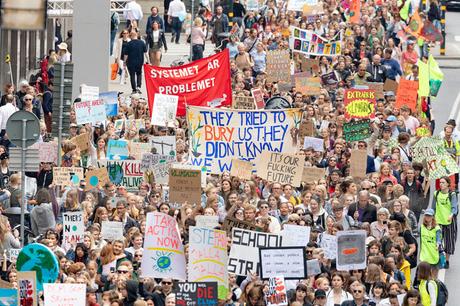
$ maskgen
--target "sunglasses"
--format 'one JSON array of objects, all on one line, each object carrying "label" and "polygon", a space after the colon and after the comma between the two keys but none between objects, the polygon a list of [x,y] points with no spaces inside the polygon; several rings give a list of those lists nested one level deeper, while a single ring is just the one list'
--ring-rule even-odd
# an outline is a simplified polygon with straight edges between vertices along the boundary
[{"label": "sunglasses", "polygon": [[129,273],[129,271],[127,270],[117,270],[118,273],[125,274]]},{"label": "sunglasses", "polygon": [[162,281],[162,284],[169,285],[173,284],[171,283],[173,282],[168,282]]},{"label": "sunglasses", "polygon": [[32,101],[32,99],[23,99],[26,101]]},{"label": "sunglasses", "polygon": [[142,254],[135,254],[134,257],[142,257]]},{"label": "sunglasses", "polygon": [[354,290],[353,293],[363,293],[363,291],[361,290]]}]

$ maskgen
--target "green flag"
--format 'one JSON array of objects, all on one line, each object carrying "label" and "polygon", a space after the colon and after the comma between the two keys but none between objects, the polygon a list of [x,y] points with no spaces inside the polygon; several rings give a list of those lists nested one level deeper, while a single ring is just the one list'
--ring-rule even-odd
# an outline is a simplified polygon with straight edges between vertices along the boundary
[{"label": "green flag", "polygon": [[442,83],[444,76],[444,75],[439,66],[437,62],[431,54],[430,53],[428,61],[429,71],[429,77],[430,95],[436,97],[438,93]]}]

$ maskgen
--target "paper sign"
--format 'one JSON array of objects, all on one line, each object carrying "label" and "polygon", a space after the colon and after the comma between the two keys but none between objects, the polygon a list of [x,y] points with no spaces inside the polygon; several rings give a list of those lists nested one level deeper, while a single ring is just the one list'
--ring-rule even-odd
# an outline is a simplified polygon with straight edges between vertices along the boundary
[{"label": "paper sign", "polygon": [[57,156],[58,152],[57,143],[53,142],[44,142],[38,144],[39,152],[39,161],[42,162],[48,163],[50,162],[56,164],[58,159]]},{"label": "paper sign", "polygon": [[17,260],[19,254],[22,249],[18,248],[10,248],[7,255],[8,256],[8,260],[15,263]]},{"label": "paper sign", "polygon": [[229,255],[228,272],[238,275],[247,276],[249,273],[259,271],[259,248],[263,247],[267,247],[271,248],[280,247],[282,243],[282,238],[280,235],[258,232],[237,228],[233,228],[232,233],[232,240],[231,249]]},{"label": "paper sign", "polygon": [[312,73],[318,73],[319,71],[319,58],[311,59],[304,56],[301,56],[301,65],[302,71]]},{"label": "paper sign", "polygon": [[311,137],[305,137],[304,142],[304,149],[313,148],[314,151],[319,152],[324,152],[324,140],[319,138]]},{"label": "paper sign", "polygon": [[[201,306],[199,305],[208,306],[218,306],[217,286],[217,282],[178,282],[177,287],[173,290],[175,294],[175,305],[180,306],[180,305],[195,306]],[[219,297],[219,299],[226,299],[226,295],[225,297]]]},{"label": "paper sign", "polygon": [[268,51],[266,58],[266,64],[267,82],[279,82],[283,80],[290,80],[290,54],[289,50],[277,50],[273,51]]},{"label": "paper sign", "polygon": [[112,91],[108,92],[104,92],[99,94],[99,99],[102,100],[105,105],[106,113],[107,116],[117,116],[118,114],[118,92],[116,91]]},{"label": "paper sign", "polygon": [[333,86],[337,85],[338,82],[338,78],[334,70],[333,72],[326,73],[321,75],[321,81],[323,85],[329,86]]},{"label": "paper sign", "polygon": [[182,280],[186,280],[186,265],[184,249],[175,218],[159,212],[149,212],[146,217],[146,226],[144,242],[144,250],[141,264],[143,277],[161,278],[166,277]]},{"label": "paper sign", "polygon": [[321,249],[323,249],[325,256],[325,258],[330,259],[336,259],[337,257],[337,237],[333,235],[330,235],[324,232],[321,236],[320,245]]},{"label": "paper sign", "polygon": [[388,77],[384,83],[384,84],[383,88],[384,92],[393,92],[395,94],[397,93],[398,87],[398,83],[394,80],[388,79]]},{"label": "paper sign", "polygon": [[69,250],[73,246],[74,246],[78,243],[82,243],[84,236],[85,228],[83,216],[83,212],[80,211],[76,212],[63,212],[63,246],[64,250]]},{"label": "paper sign", "polygon": [[98,100],[99,98],[99,87],[95,86],[91,86],[83,85],[81,87],[81,101],[89,101]]},{"label": "paper sign", "polygon": [[315,276],[322,273],[321,272],[320,264],[318,260],[319,259],[314,259],[310,260],[307,260],[307,271],[308,277],[313,276]]},{"label": "paper sign", "polygon": [[128,142],[125,140],[121,140],[109,139],[107,149],[107,159],[112,160],[122,160],[127,159],[129,155]]},{"label": "paper sign", "polygon": [[86,284],[62,283],[48,283],[44,285],[44,306],[55,306],[59,305],[72,306],[82,306],[86,305]]},{"label": "paper sign", "polygon": [[79,184],[84,178],[83,168],[79,167],[53,167],[53,184],[57,186],[74,186]]},{"label": "paper sign", "polygon": [[103,187],[106,183],[110,182],[106,168],[102,168],[98,169],[95,169],[87,171],[85,177],[86,185],[86,189],[99,188],[103,188]]},{"label": "paper sign", "polygon": [[117,186],[124,186],[128,192],[134,192],[139,190],[139,186],[143,181],[144,177],[144,173],[140,170],[141,161],[135,160],[98,160],[96,165],[100,168],[106,168],[108,175],[110,181]]},{"label": "paper sign", "polygon": [[92,100],[94,101],[89,101],[75,102],[74,105],[76,116],[77,124],[81,125],[83,124],[104,122],[106,118],[106,111],[104,102],[101,100]]},{"label": "paper sign", "polygon": [[295,84],[296,90],[306,95],[319,95],[321,92],[321,79],[318,77],[295,77]]},{"label": "paper sign", "polygon": [[305,5],[316,5],[318,4],[318,0],[289,0],[288,3],[287,10],[292,11],[303,11],[304,4]]},{"label": "paper sign", "polygon": [[141,166],[141,170],[143,171],[152,170],[155,165],[165,163],[170,164],[175,161],[175,157],[170,155],[165,155],[148,153],[144,153],[143,155],[142,153]]},{"label": "paper sign", "polygon": [[175,95],[170,95],[155,93],[151,120],[151,125],[164,126],[164,127],[169,126],[174,127],[174,123],[176,119],[176,115],[179,96]]},{"label": "paper sign", "polygon": [[310,5],[304,4],[302,12],[303,16],[315,16],[324,14],[324,10],[323,5],[324,4],[320,3],[316,5]]},{"label": "paper sign", "polygon": [[123,224],[122,222],[114,221],[102,221],[101,234],[102,238],[111,241],[115,240],[124,239],[123,230]]},{"label": "paper sign", "polygon": [[251,90],[251,93],[254,99],[257,109],[264,109],[265,105],[264,97],[262,92],[260,88],[256,88]]},{"label": "paper sign", "polygon": [[82,152],[88,150],[89,146],[89,133],[83,133],[81,134],[76,136],[70,139],[70,141],[76,145],[80,150]]},{"label": "paper sign", "polygon": [[170,202],[180,203],[187,202],[190,204],[201,204],[201,176],[202,174],[200,170],[181,169],[176,167],[171,167],[169,174],[169,187]]},{"label": "paper sign", "polygon": [[176,137],[174,136],[154,136],[150,138],[150,143],[157,154],[176,156]]},{"label": "paper sign", "polygon": [[357,270],[366,268],[366,231],[362,230],[353,230],[349,231],[340,231],[336,233],[337,239],[337,261],[336,263],[338,271],[344,271]]},{"label": "paper sign", "polygon": [[343,125],[344,134],[346,142],[350,142],[362,140],[369,138],[371,135],[370,120],[368,119],[362,119],[362,120],[346,122]]},{"label": "paper sign", "polygon": [[254,98],[251,96],[247,97],[249,96],[236,95],[238,96],[233,96],[233,100],[232,107],[234,109],[247,109],[252,110],[250,109],[255,109],[256,105],[255,104]]},{"label": "paper sign", "polygon": [[271,182],[276,182],[282,184],[289,184],[296,187],[300,186],[303,168],[303,160],[300,155],[290,154],[284,154],[273,152],[263,151],[259,159],[256,163],[257,173],[258,176]]},{"label": "paper sign", "polygon": [[36,271],[25,271],[27,272],[18,271],[17,274],[20,305],[25,305],[36,306],[38,305],[37,284],[36,275]]},{"label": "paper sign", "polygon": [[268,286],[267,290],[264,290],[264,298],[267,306],[276,306],[274,305],[281,306],[288,305],[286,285],[283,276],[277,276],[269,279]]},{"label": "paper sign", "polygon": [[230,174],[231,176],[235,176],[242,179],[249,180],[251,179],[252,175],[252,163],[250,162],[245,161],[237,159],[233,159],[232,162],[232,166]]},{"label": "paper sign", "polygon": [[321,179],[324,179],[325,175],[325,170],[324,168],[310,167],[304,167],[302,174],[302,182],[311,183],[316,182]]},{"label": "paper sign", "polygon": [[375,110],[376,96],[374,91],[370,90],[347,89],[344,96],[345,116],[346,119],[350,119],[354,118],[361,119],[371,119],[375,118]]},{"label": "paper sign", "polygon": [[398,92],[396,96],[396,108],[400,108],[404,105],[409,106],[412,111],[414,112],[416,111],[416,107],[418,91],[418,85],[419,87],[418,81],[416,81],[401,79],[399,84],[398,91]]},{"label": "paper sign", "polygon": [[377,100],[382,99],[384,99],[383,89],[384,85],[384,83],[370,82],[366,82],[365,84],[368,88],[369,89],[375,91],[376,97]]},{"label": "paper sign", "polygon": [[188,281],[195,281],[218,282],[218,295],[220,299],[225,299],[228,292],[228,273],[226,267],[228,261],[227,248],[227,236],[225,231],[195,227],[191,226],[189,230],[190,234],[189,249]]},{"label": "paper sign", "polygon": [[150,153],[151,147],[152,146],[148,143],[135,142],[131,142],[128,146],[129,150],[129,156],[135,159],[136,160],[142,160],[142,158],[143,154],[148,153]]},{"label": "paper sign", "polygon": [[18,290],[16,289],[1,288],[0,291],[0,306],[4,306],[19,305],[18,296]]},{"label": "paper sign", "polygon": [[263,279],[274,277],[277,275],[282,275],[286,279],[303,279],[307,277],[306,262],[306,254],[305,247],[279,247],[275,248],[259,248],[261,272],[259,276]]},{"label": "paper sign", "polygon": [[170,163],[163,163],[153,166],[152,171],[154,176],[155,182],[155,183],[165,185],[167,185],[169,181],[169,172],[171,165]]},{"label": "paper sign", "polygon": [[353,177],[359,178],[363,178],[366,176],[367,162],[367,152],[364,150],[360,150],[352,149],[351,151],[350,164],[350,175]]},{"label": "paper sign", "polygon": [[214,229],[214,228],[219,226],[218,216],[211,216],[197,215],[195,218],[197,228],[203,228]]},{"label": "paper sign", "polygon": [[285,247],[306,247],[310,240],[310,226],[302,226],[289,224],[285,224],[281,233],[283,237],[283,241],[282,246]]}]

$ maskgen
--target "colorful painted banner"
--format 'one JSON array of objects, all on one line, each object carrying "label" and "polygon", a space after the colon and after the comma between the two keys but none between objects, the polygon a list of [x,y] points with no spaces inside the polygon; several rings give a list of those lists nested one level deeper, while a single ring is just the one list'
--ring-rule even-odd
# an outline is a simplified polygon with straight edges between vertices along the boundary
[{"label": "colorful painted banner", "polygon": [[177,111],[177,116],[184,116],[186,113],[186,106],[189,105],[214,107],[227,106],[231,105],[232,99],[231,81],[229,53],[228,49],[224,49],[224,51],[203,59],[197,60],[185,65],[177,67],[157,67],[149,65],[144,65],[145,76],[147,89],[150,114],[151,117],[153,108],[155,93],[179,96]]},{"label": "colorful painted banner", "polygon": [[366,231],[362,230],[352,230],[350,231],[340,231],[336,233],[337,239],[337,271],[346,271],[364,269],[366,266]]},{"label": "colorful painted banner", "polygon": [[216,109],[195,107],[189,107],[187,116],[188,124],[190,128],[191,140],[190,152],[192,165],[205,166],[208,172],[219,174],[225,171],[231,171],[232,165],[231,161],[235,158],[248,161],[256,159],[263,150],[282,153],[295,153],[298,139],[291,134],[291,129],[300,127],[301,115],[299,109],[268,110],[262,111],[220,110]]},{"label": "colorful painted banner", "polygon": [[107,147],[107,158],[110,160],[123,160],[128,158],[129,156],[128,142],[127,141],[122,139],[118,140],[113,139],[109,139]]},{"label": "colorful painted banner", "polygon": [[102,100],[105,106],[107,116],[117,116],[118,114],[118,92],[116,91],[109,91],[111,92],[107,92],[99,93],[99,99]]},{"label": "colorful painted banner", "polygon": [[85,228],[82,210],[77,212],[63,212],[63,246],[64,250],[68,250],[72,247],[75,247],[77,243],[82,243],[84,236]]},{"label": "colorful painted banner", "polygon": [[19,301],[20,301],[19,305],[36,306],[38,305],[37,284],[37,271],[21,271],[17,273],[17,278],[19,297]]},{"label": "colorful painted banner", "polygon": [[434,58],[432,54],[429,55],[428,63],[429,77],[430,95],[434,97],[436,97],[438,93],[444,78],[444,75],[439,66],[437,62]]},{"label": "colorful painted banner", "polygon": [[151,124],[154,125],[167,127],[166,126],[174,127],[175,125],[176,115],[179,98],[177,95],[169,95],[156,93],[154,96],[154,100],[153,109],[151,117]]},{"label": "colorful painted banner", "polygon": [[191,226],[189,230],[190,233],[189,248],[188,280],[195,282],[218,282],[218,295],[219,299],[226,299],[228,291],[228,277],[227,264],[228,260],[227,251],[227,236],[225,231],[212,229],[195,227]]},{"label": "colorful painted banner", "polygon": [[277,276],[269,279],[268,284],[268,289],[264,293],[264,298],[267,306],[283,306],[288,305],[286,284],[283,276]]},{"label": "colorful painted banner", "polygon": [[44,306],[53,306],[65,304],[63,305],[67,306],[82,306],[86,304],[86,284],[66,283],[55,283],[53,284],[44,284]]},{"label": "colorful painted banner", "polygon": [[140,168],[141,164],[141,160],[98,160],[96,165],[100,168],[106,168],[108,174],[109,180],[117,186],[125,186],[128,192],[138,191],[139,186],[143,180],[143,173]]},{"label": "colorful painted banner", "polygon": [[159,212],[149,212],[146,217],[146,225],[144,243],[144,251],[141,264],[143,277],[162,278],[168,277],[173,279],[186,280],[186,263],[185,259],[184,248],[175,218]]},{"label": "colorful painted banner", "polygon": [[304,159],[301,155],[276,153],[276,152],[263,151],[256,163],[256,170],[258,176],[270,182],[276,182],[282,184],[282,185],[289,184],[294,187],[299,187],[301,182]]},{"label": "colorful painted banner", "polygon": [[290,44],[290,49],[294,52],[298,52],[309,55],[318,55],[337,56],[341,54],[342,50],[342,46],[340,41],[336,41],[332,42],[316,34],[311,31],[302,29],[295,27],[291,27]]},{"label": "colorful painted banner", "polygon": [[398,92],[396,96],[396,102],[395,107],[400,108],[404,105],[409,106],[414,113],[416,111],[416,107],[418,91],[418,87],[419,83],[416,81],[408,80],[401,78],[398,88]]},{"label": "colorful painted banner", "polygon": [[5,306],[20,305],[18,299],[18,291],[17,289],[9,288],[0,288],[0,306]]},{"label": "colorful painted banner", "polygon": [[372,90],[347,89],[344,96],[345,116],[346,119],[350,119],[354,118],[361,119],[371,119],[375,118],[375,112],[376,96],[374,91]]},{"label": "colorful painted banner", "polygon": [[346,141],[349,142],[363,140],[369,138],[371,135],[370,120],[368,119],[365,119],[361,120],[346,122],[343,124],[344,136]]},{"label": "colorful painted banner", "polygon": [[77,124],[83,124],[92,123],[96,124],[97,123],[104,122],[106,119],[106,110],[104,102],[101,100],[95,100],[91,101],[87,101],[77,102],[73,104],[75,109]]},{"label": "colorful painted banner", "polygon": [[297,77],[294,74],[296,91],[306,95],[319,95],[321,92],[321,81],[320,77]]},{"label": "colorful painted banner", "polygon": [[218,298],[218,290],[216,282],[178,282],[176,288],[172,289],[175,294],[175,305],[180,306],[218,306],[218,299],[226,299],[226,296]]}]

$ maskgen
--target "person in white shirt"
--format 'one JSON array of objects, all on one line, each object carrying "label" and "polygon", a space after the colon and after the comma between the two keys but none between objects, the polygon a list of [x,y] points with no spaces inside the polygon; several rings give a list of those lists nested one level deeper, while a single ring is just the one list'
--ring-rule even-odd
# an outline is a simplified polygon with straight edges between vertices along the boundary
[{"label": "person in white shirt", "polygon": [[404,124],[406,128],[410,132],[411,136],[416,134],[416,130],[420,125],[420,123],[418,119],[411,115],[411,109],[407,105],[403,105],[400,109],[401,114],[404,119]]},{"label": "person in white shirt", "polygon": [[131,246],[127,248],[125,248],[125,251],[130,253],[133,257],[134,258],[136,251],[141,250],[139,251],[143,251],[142,244],[143,246],[143,235],[139,233],[136,233],[132,235],[131,240]]},{"label": "person in white shirt", "polygon": [[[453,129],[452,135],[451,136],[454,141],[460,141],[460,132],[457,128],[456,130],[456,121],[453,119],[451,119],[445,124],[451,126]],[[440,132],[440,137],[443,138],[445,137],[445,133],[444,130]]]},{"label": "person in white shirt", "polygon": [[[126,4],[124,13],[124,17],[127,21],[126,27],[129,28],[133,22],[133,27],[137,27],[139,23],[143,16],[142,7],[134,0],[132,0]],[[135,26],[134,24],[135,21]]]},{"label": "person in white shirt", "polygon": [[176,44],[179,44],[180,35],[182,27],[182,22],[185,18],[186,13],[186,9],[184,3],[180,0],[174,0],[169,4],[168,13],[168,22],[171,24],[172,28],[172,35],[171,42],[175,41]]},{"label": "person in white shirt", "polygon": [[58,62],[62,63],[66,63],[71,61],[71,54],[68,50],[68,45],[64,42],[63,42],[58,45],[59,52],[58,50]]},{"label": "person in white shirt", "polygon": [[0,136],[4,137],[3,136],[5,133],[7,121],[12,114],[19,110],[13,103],[14,101],[14,96],[12,95],[7,95],[6,98],[6,103],[5,105],[0,107],[0,127],[1,131]]}]

